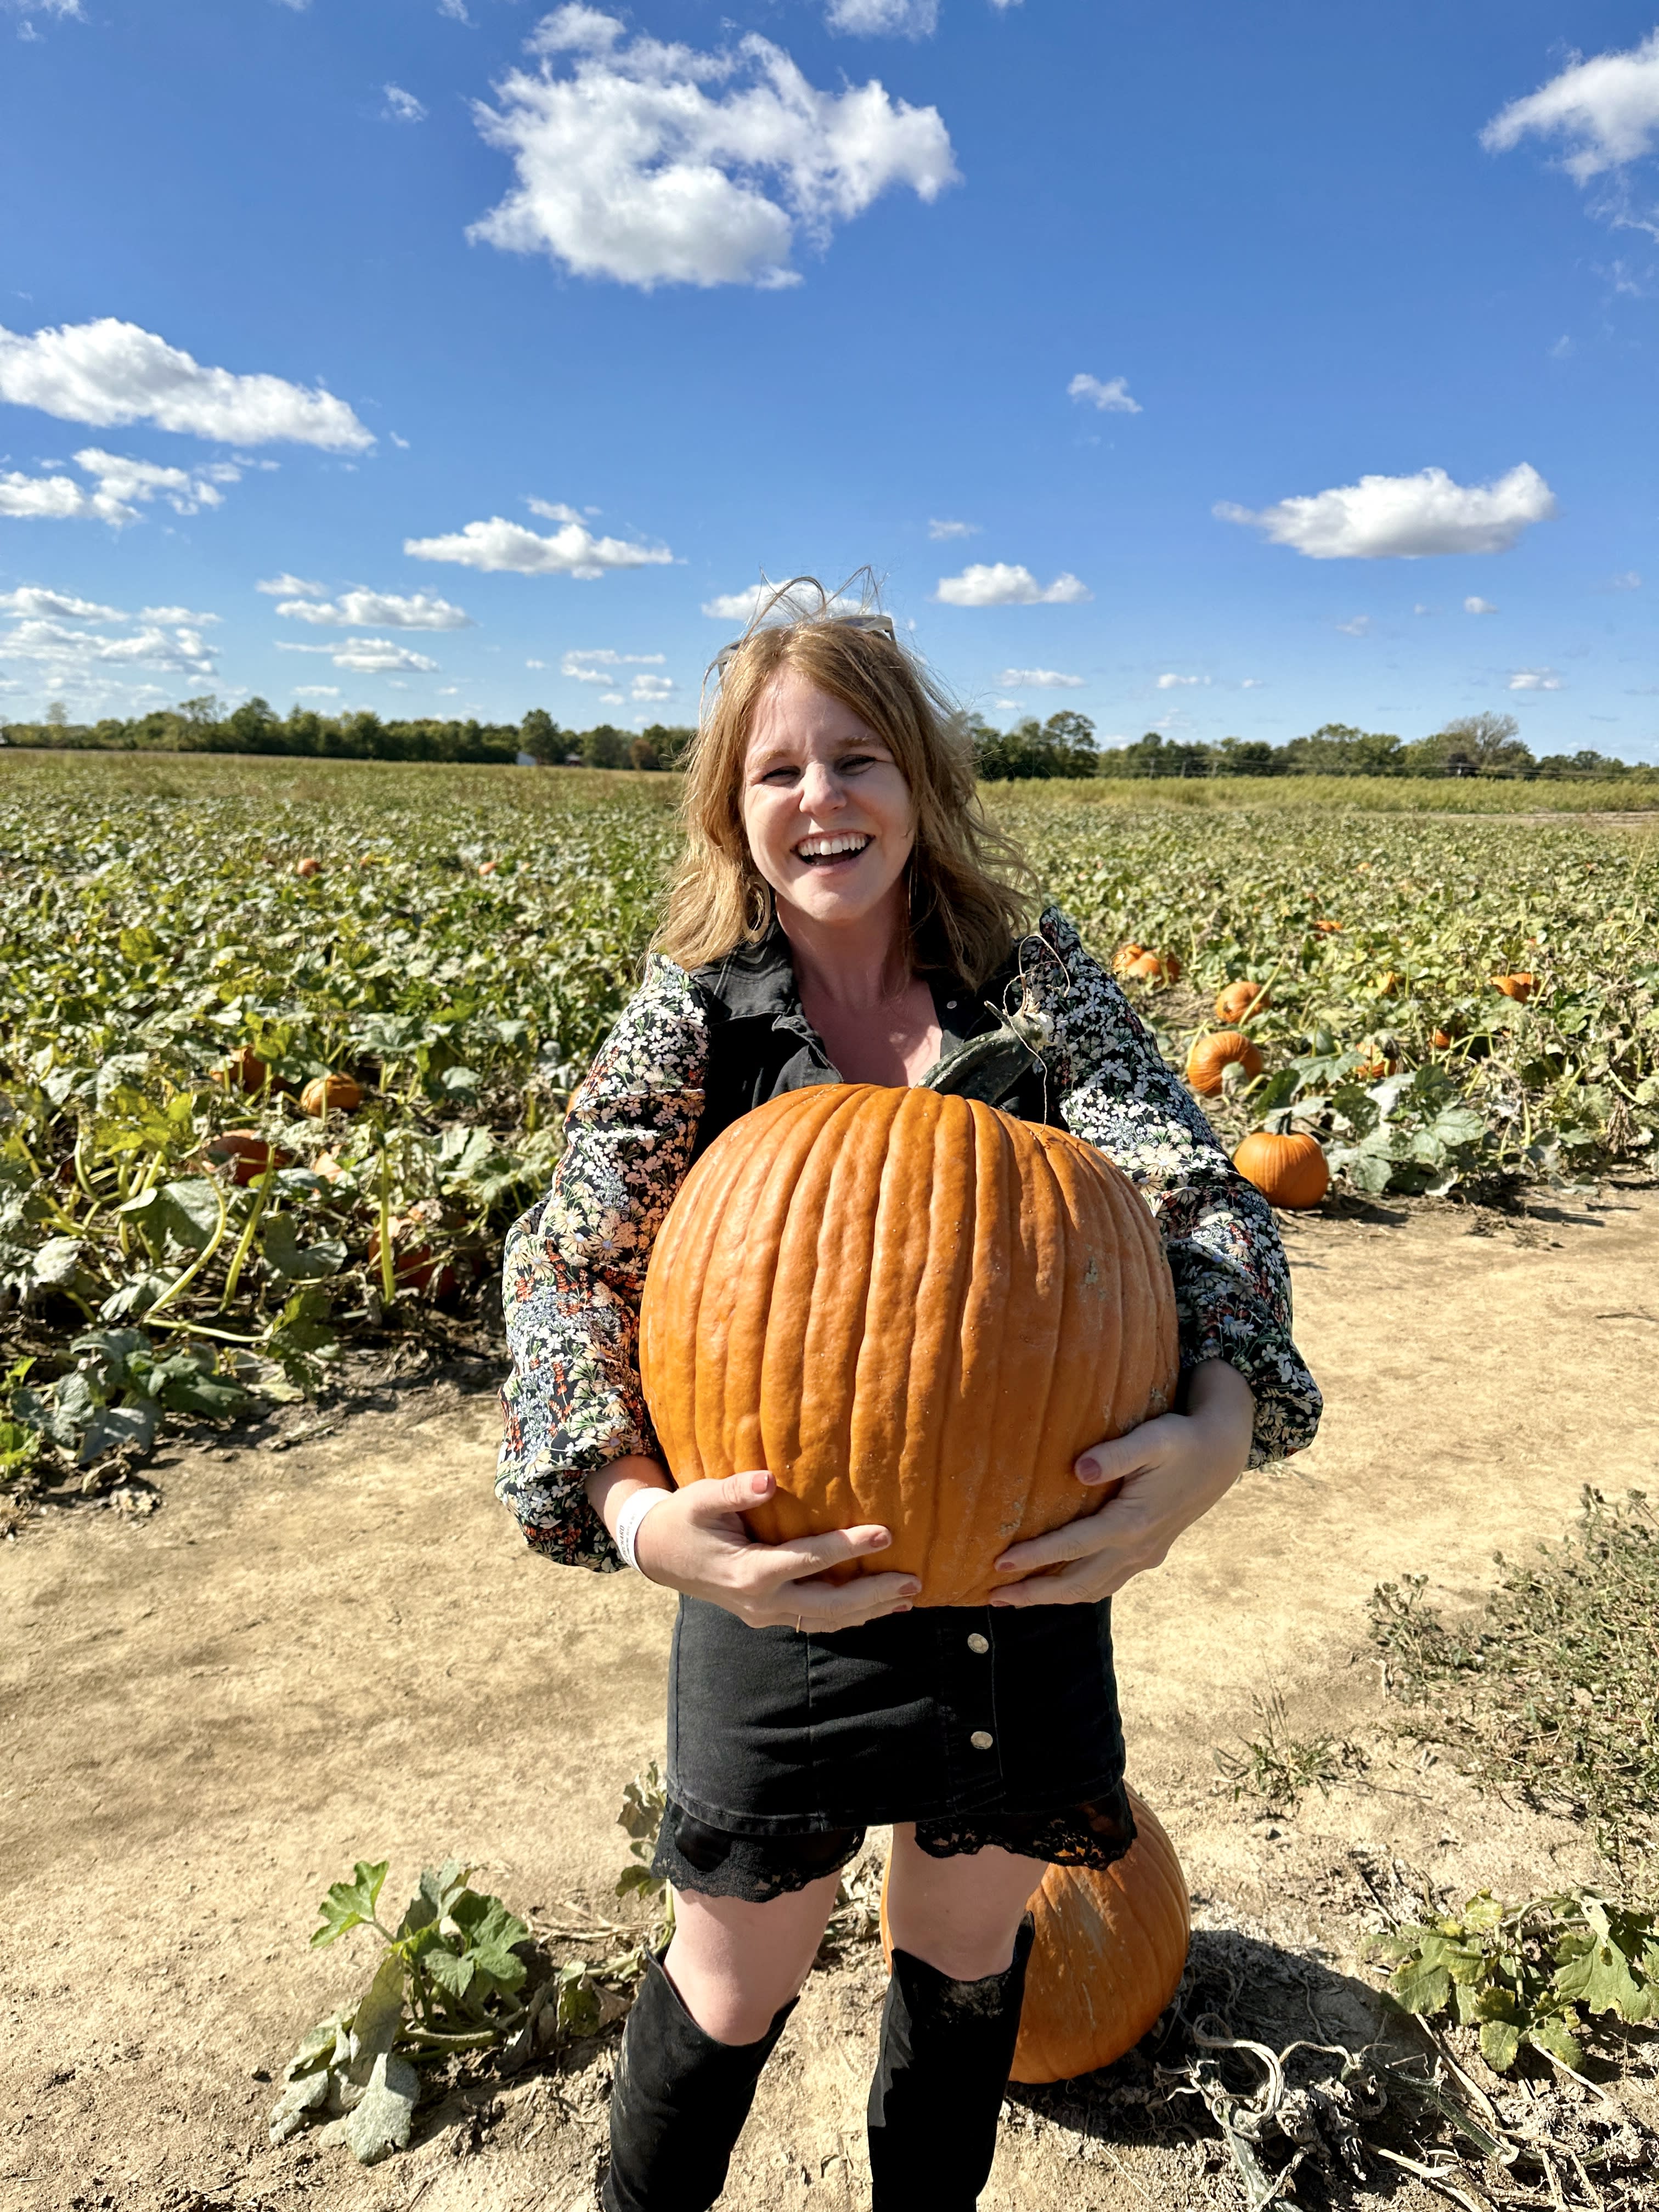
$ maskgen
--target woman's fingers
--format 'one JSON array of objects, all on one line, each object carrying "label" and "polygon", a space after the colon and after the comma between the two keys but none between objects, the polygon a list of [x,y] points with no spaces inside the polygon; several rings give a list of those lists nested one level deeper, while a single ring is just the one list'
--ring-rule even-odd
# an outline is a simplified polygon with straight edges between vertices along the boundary
[{"label": "woman's fingers", "polygon": [[1106,1561],[1090,1553],[1056,1571],[1012,1584],[991,1595],[989,1604],[994,1609],[1068,1603],[1091,1603],[1115,1593],[1131,1579],[1139,1568],[1131,1564]]},{"label": "woman's fingers", "polygon": [[759,1579],[776,1585],[824,1574],[826,1570],[881,1553],[891,1547],[891,1532],[881,1525],[867,1524],[757,1547],[757,1558],[746,1563]]},{"label": "woman's fingers", "polygon": [[1170,1425],[1182,1417],[1164,1415],[1146,1422],[1116,1438],[1103,1441],[1082,1453],[1074,1463],[1074,1474],[1087,1486],[1097,1487],[1107,1482],[1120,1481],[1158,1462],[1181,1433]]},{"label": "woman's fingers", "polygon": [[997,1571],[1028,1575],[1042,1569],[1088,1557],[1114,1547],[1119,1540],[1115,1528],[1102,1511],[1007,1548],[994,1563]]},{"label": "woman's fingers", "polygon": [[921,1590],[915,1577],[900,1572],[859,1577],[840,1585],[815,1578],[787,1583],[773,1593],[768,1613],[792,1626],[799,1622],[806,1632],[828,1632],[863,1625],[868,1620],[908,1608]]}]

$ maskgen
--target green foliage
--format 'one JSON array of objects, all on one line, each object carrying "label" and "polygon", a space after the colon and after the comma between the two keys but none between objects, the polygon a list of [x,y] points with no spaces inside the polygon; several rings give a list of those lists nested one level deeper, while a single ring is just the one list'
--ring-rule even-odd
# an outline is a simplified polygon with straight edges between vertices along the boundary
[{"label": "green foliage", "polygon": [[1449,1626],[1423,1602],[1424,1577],[1380,1585],[1370,1601],[1370,1638],[1384,1654],[1389,1689],[1414,1709],[1408,1726],[1414,1735],[1447,1743],[1470,1772],[1490,1785],[1516,1791],[1535,1806],[1588,1824],[1604,1857],[1625,1878],[1651,1887],[1659,1845],[1659,1651],[1652,1626],[1659,1617],[1659,1526],[1641,1492],[1613,1504],[1587,1486],[1578,1528],[1559,1547],[1541,1547],[1535,1565],[1503,1562],[1503,1580],[1475,1620]]},{"label": "green foliage", "polygon": [[1346,1770],[1360,1763],[1353,1747],[1325,1733],[1304,1739],[1292,1734],[1283,1693],[1275,1689],[1266,1695],[1253,1694],[1251,1702],[1259,1733],[1243,1741],[1240,1753],[1214,1753],[1217,1767],[1231,1784],[1235,1800],[1249,1794],[1262,1801],[1268,1813],[1293,1813],[1309,1790],[1316,1787],[1323,1797]]},{"label": "green foliage", "polygon": [[1006,733],[977,721],[970,728],[978,775],[987,781],[1013,781],[1093,776],[1099,766],[1091,720],[1073,711],[1061,711],[1041,724],[1033,718],[1023,721]]},{"label": "green foliage", "polygon": [[1460,2025],[1477,2027],[1482,2057],[1498,2072],[1512,2072],[1524,2050],[1535,2050],[1576,2072],[1583,2070],[1587,2018],[1636,2025],[1659,2018],[1659,1916],[1613,1905],[1586,1891],[1557,1893],[1516,1905],[1503,1905],[1484,1890],[1456,1912],[1372,1939],[1376,1953],[1395,1962],[1387,1990],[1404,2010],[1426,2018],[1447,2013]]}]

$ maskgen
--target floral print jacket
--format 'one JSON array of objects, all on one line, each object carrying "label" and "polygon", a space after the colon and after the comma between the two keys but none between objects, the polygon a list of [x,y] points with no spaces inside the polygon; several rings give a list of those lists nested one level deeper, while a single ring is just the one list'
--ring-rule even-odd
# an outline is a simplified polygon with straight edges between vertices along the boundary
[{"label": "floral print jacket", "polygon": [[[775,929],[766,941],[692,973],[656,956],[569,1104],[566,1146],[549,1194],[514,1224],[504,1253],[504,1304],[513,1369],[502,1391],[505,1425],[496,1488],[534,1548],[559,1561],[611,1571],[622,1562],[583,1488],[583,1477],[623,1455],[659,1453],[636,1365],[638,1312],[653,1242],[693,1160],[738,1115],[781,1091],[842,1080],[800,1009],[787,943]],[[982,994],[945,976],[932,979],[945,1051],[994,1025],[1000,988],[1024,987],[1023,1011],[1046,1016],[1052,1033],[1035,1082],[998,1103],[1031,1119],[1054,1119],[1096,1146],[1143,1188],[1159,1225],[1176,1288],[1183,1369],[1218,1355],[1245,1376],[1257,1400],[1252,1466],[1296,1453],[1313,1438],[1322,1408],[1320,1392],[1291,1340],[1288,1268],[1270,1206],[1234,1170],[1192,1097],[1168,1068],[1119,987],[1084,950],[1071,922],[1052,907]]]}]

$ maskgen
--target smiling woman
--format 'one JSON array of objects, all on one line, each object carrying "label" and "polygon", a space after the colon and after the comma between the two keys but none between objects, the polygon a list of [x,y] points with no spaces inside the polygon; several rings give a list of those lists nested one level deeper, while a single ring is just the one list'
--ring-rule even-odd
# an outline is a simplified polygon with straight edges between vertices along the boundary
[{"label": "smiling woman", "polygon": [[[868,2121],[876,2212],[968,2212],[987,2177],[1020,2018],[1032,1894],[1049,1863],[1106,1870],[1133,1844],[1113,1670],[1109,1601],[1257,1460],[1298,1448],[1313,1432],[1319,1396],[1290,1339],[1286,1271],[1269,1209],[1231,1164],[1113,983],[1052,907],[1030,929],[1024,862],[983,820],[959,724],[882,617],[838,617],[825,593],[797,581],[726,655],[686,777],[687,850],[647,975],[570,1103],[555,1186],[508,1238],[503,1297],[514,1358],[498,1488],[538,1550],[576,1565],[632,1566],[682,1595],[670,1671],[668,1797],[653,1866],[675,1890],[675,1935],[630,2013],[613,2099],[605,2212],[702,2212],[718,2195],[758,2077],[812,1963],[842,1869],[875,1823],[895,1824],[887,1903],[896,1950]],[[1151,1279],[1161,1285],[1170,1370],[1120,1421],[1092,1389],[1054,1457],[1058,1511],[1027,1536],[995,1493],[1012,1472],[994,1424],[1042,1430],[1061,1350],[1086,1362],[1144,1333]],[[781,1407],[793,1437],[831,1437],[877,1484],[861,1522],[855,1484],[801,1533],[771,1540],[763,1522],[799,1460],[703,1354],[714,1344],[758,1367],[759,1405]],[[927,1449],[919,1527],[947,1495],[988,1554],[975,1605],[937,1595],[895,1542],[895,1483]],[[1075,1285],[1047,1170],[999,1180],[998,1159],[1047,1158],[1047,1141],[1122,1182],[1126,1229],[1079,1226]],[[700,1480],[666,1413],[653,1428],[641,1369],[643,1296],[652,1407],[687,1406],[699,1444],[735,1411],[740,1442]],[[871,1127],[956,1131],[893,1156],[872,1141],[840,1149],[851,1116],[868,1109]],[[797,1255],[805,1297],[778,1297],[773,1249]],[[811,1128],[814,1164],[793,1171],[778,1133]],[[982,1326],[944,1317],[945,1274]],[[1092,1318],[1083,1285],[1105,1284],[1110,1319]],[[857,1410],[866,1382],[888,1439]],[[1058,1296],[1039,1357],[1034,1315]],[[1177,1334],[1184,1395],[1169,1411]],[[753,1295],[741,1317],[720,1304],[738,1287]],[[1122,1263],[1138,1237],[1151,1275]],[[848,1323],[830,1350],[830,1306]]]}]

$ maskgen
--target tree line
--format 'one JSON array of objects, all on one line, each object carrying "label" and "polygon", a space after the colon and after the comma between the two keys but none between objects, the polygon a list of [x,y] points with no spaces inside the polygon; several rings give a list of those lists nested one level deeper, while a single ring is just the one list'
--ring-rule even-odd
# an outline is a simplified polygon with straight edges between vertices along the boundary
[{"label": "tree line", "polygon": [[[1414,741],[1333,723],[1280,744],[1228,736],[1213,744],[1149,732],[1130,744],[1101,748],[1087,715],[1065,709],[1042,721],[1031,717],[1005,731],[976,718],[968,724],[979,775],[985,781],[1051,778],[1191,778],[1311,775],[1518,777],[1565,780],[1659,776],[1659,766],[1632,764],[1592,750],[1536,757],[1521,738],[1515,716],[1488,712],[1460,718]],[[690,726],[654,725],[635,732],[603,723],[580,732],[562,727],[544,709],[532,708],[517,724],[431,719],[386,720],[369,710],[330,716],[297,707],[283,717],[258,696],[228,709],[207,694],[138,717],[72,724],[64,706],[55,703],[41,722],[0,724],[0,743],[49,749],[229,753],[507,765],[526,757],[540,765],[657,771],[678,768],[696,733]]]}]

